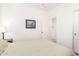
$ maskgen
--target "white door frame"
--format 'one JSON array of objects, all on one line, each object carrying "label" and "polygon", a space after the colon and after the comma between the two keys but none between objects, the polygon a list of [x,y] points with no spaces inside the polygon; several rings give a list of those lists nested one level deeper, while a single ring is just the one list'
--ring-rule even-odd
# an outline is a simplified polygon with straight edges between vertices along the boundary
[{"label": "white door frame", "polygon": [[75,36],[73,36],[77,34],[74,33],[74,24],[75,26],[74,22],[75,18],[75,13],[78,12],[79,12],[79,9],[75,10],[73,12],[73,26],[72,30],[73,28],[72,35],[73,39],[72,40],[72,51],[77,54],[79,53],[75,52],[75,45],[74,47],[75,42],[74,44]]},{"label": "white door frame", "polygon": [[51,35],[53,33],[53,37],[55,37],[51,39],[55,42],[57,42],[56,37],[56,33],[57,25],[56,27],[57,23],[57,17],[56,16],[52,18],[52,29],[54,29],[54,33],[52,31]]}]

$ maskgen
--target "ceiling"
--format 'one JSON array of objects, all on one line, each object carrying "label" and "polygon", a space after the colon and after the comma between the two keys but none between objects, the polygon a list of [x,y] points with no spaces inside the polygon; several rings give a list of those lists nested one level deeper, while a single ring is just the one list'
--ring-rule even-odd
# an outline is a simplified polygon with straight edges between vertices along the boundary
[{"label": "ceiling", "polygon": [[2,4],[2,6],[9,5],[24,5],[33,7],[44,10],[45,11],[46,10],[47,11],[52,9],[62,4],[60,3],[0,3],[0,7]]},{"label": "ceiling", "polygon": [[52,9],[62,4],[60,3],[27,3],[27,5],[29,5],[33,7],[39,8],[40,9],[47,10],[47,11]]}]

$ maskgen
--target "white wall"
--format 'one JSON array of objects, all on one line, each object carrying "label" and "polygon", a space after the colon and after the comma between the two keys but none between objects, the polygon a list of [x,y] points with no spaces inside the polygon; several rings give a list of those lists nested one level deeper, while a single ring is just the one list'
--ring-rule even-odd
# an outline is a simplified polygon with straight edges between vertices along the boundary
[{"label": "white wall", "polygon": [[[59,6],[54,9],[53,8],[50,12],[50,22],[52,18],[52,17],[56,17],[57,21],[56,29],[57,27],[56,34],[57,34],[56,37],[58,39],[56,39],[58,43],[70,48],[72,48],[72,43],[73,35],[72,37],[73,33],[73,25],[74,15],[74,11],[79,9],[79,4],[63,4]],[[52,27],[51,28],[51,23],[50,26],[50,31]],[[52,30],[51,33],[53,33]],[[51,36],[51,38],[52,38],[52,37]]]},{"label": "white wall", "polygon": [[[52,22],[51,22],[53,17],[56,17],[57,24],[56,25],[56,35],[56,39],[58,43],[70,48],[72,48],[72,42],[73,36],[72,38],[73,30],[73,11],[79,9],[79,4],[62,4],[59,6],[55,8],[50,11],[46,11],[33,7],[23,4],[2,4],[1,10],[2,24],[4,23],[5,27],[6,25],[7,27],[8,32],[12,33],[12,35],[14,39],[14,40],[21,39],[28,39],[26,40],[31,39],[37,39],[41,38],[46,39],[51,39],[55,38],[55,37],[52,36],[52,34],[55,34],[54,30],[52,28]],[[37,28],[35,29],[26,29],[25,26],[25,19],[33,19],[34,21],[34,18],[37,22]],[[41,32],[42,30],[43,34],[41,36]]]},{"label": "white wall", "polygon": [[[1,6],[0,8],[0,30],[1,28],[2,27],[1,24],[1,20],[2,22],[1,17],[1,12],[2,14],[1,10]],[[0,38],[1,40],[2,36],[1,30],[0,31]]]},{"label": "white wall", "polygon": [[[2,13],[1,14],[2,19],[1,17],[2,21],[2,25],[6,27],[7,31],[7,32],[11,33],[11,37],[12,36],[14,40],[23,39],[29,40],[30,39],[41,39],[41,37],[43,37],[43,39],[45,38],[46,40],[47,36],[47,25],[46,23],[47,21],[46,22],[47,18],[46,19],[47,16],[45,12],[33,7],[29,6],[26,4],[2,4],[1,7],[2,12],[1,10]],[[29,19],[36,20],[36,29],[26,29],[25,26],[25,19]],[[45,32],[43,34],[43,36],[41,35],[41,31]]]}]

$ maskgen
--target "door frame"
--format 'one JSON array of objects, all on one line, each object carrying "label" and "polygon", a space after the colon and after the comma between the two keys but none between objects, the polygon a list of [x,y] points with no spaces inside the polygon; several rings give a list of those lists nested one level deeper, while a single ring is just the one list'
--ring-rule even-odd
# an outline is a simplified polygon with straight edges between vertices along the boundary
[{"label": "door frame", "polygon": [[78,12],[79,12],[79,9],[77,9],[73,11],[73,17],[72,22],[73,20],[72,25],[73,23],[72,27],[73,25],[72,30],[72,51],[77,54],[79,53],[75,52],[74,43],[75,45],[74,40],[75,40],[74,35],[74,24],[75,26],[74,22],[75,18],[75,13]]},{"label": "door frame", "polygon": [[52,26],[51,24],[52,28],[52,31],[54,29],[55,30],[54,33],[52,32],[51,34],[54,34],[55,37],[53,38],[52,39],[53,42],[57,42],[57,17],[55,15],[54,18],[53,16],[51,20]]}]

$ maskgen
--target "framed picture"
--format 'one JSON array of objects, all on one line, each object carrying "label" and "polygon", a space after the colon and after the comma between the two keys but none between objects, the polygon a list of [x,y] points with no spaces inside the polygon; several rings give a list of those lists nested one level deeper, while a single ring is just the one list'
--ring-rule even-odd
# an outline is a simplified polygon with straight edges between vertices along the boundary
[{"label": "framed picture", "polygon": [[26,28],[36,28],[36,20],[30,20],[26,19]]}]

